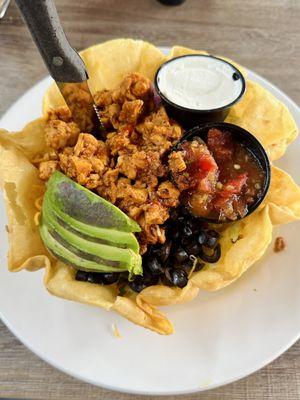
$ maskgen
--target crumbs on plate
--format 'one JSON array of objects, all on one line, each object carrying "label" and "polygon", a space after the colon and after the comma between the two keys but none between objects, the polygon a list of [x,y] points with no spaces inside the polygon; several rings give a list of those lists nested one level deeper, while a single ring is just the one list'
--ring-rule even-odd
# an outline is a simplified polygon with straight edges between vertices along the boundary
[{"label": "crumbs on plate", "polygon": [[275,240],[273,250],[277,253],[282,251],[285,250],[286,246],[286,242],[284,241],[283,237],[277,237]]},{"label": "crumbs on plate", "polygon": [[116,323],[113,323],[112,326],[113,333],[116,338],[121,339],[122,337],[120,333]]}]

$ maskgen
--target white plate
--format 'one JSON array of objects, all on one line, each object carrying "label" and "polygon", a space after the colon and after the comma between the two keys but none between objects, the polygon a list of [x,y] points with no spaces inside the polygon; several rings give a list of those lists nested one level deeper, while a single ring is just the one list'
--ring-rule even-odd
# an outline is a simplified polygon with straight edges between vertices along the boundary
[{"label": "white plate", "polygon": [[[271,248],[267,254],[235,283],[219,292],[211,293],[202,292],[192,303],[163,309],[174,323],[176,331],[175,335],[163,337],[134,325],[114,313],[57,298],[48,294],[42,283],[43,271],[33,273],[23,272],[15,274],[7,272],[6,265],[7,242],[5,229],[6,219],[3,204],[0,200],[0,261],[2,267],[0,273],[0,299],[2,320],[14,334],[30,349],[49,364],[71,375],[90,383],[114,390],[144,394],[181,394],[210,389],[239,379],[259,369],[277,357],[291,346],[300,337],[300,289],[299,246],[300,224],[294,223],[275,230],[274,237],[280,233],[288,242],[288,249],[280,254],[274,254]],[[0,121],[0,126],[12,130],[21,129],[26,123],[40,115],[42,95],[51,82],[49,77],[34,86],[15,103]],[[288,154],[277,164],[293,175],[300,184],[299,161],[300,139],[288,148]],[[286,104],[300,126],[300,109],[280,90],[256,74],[249,72],[249,78],[261,84]],[[114,338],[111,326],[115,322],[118,327],[123,339]]]}]

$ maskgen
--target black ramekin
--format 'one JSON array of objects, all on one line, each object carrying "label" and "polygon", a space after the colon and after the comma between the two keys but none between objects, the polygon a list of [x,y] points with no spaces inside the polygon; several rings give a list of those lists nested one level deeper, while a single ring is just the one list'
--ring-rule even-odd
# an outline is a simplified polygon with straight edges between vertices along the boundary
[{"label": "black ramekin", "polygon": [[[155,90],[160,97],[169,117],[175,120],[182,125],[185,129],[189,129],[201,123],[210,122],[223,122],[227,116],[231,107],[239,101],[245,93],[246,87],[246,83],[244,78],[240,71],[232,64],[224,60],[214,56],[197,54],[188,54],[171,59],[160,66],[156,73],[154,81]],[[180,58],[184,58],[186,57],[207,57],[219,60],[229,65],[233,68],[236,79],[240,79],[242,83],[242,89],[238,97],[232,102],[224,106],[218,108],[207,110],[199,110],[187,108],[176,104],[169,100],[159,89],[158,77],[159,73],[164,66]]]},{"label": "black ramekin", "polygon": [[[207,136],[209,129],[214,128],[221,130],[221,131],[230,133],[236,141],[244,145],[247,150],[252,154],[264,172],[265,176],[265,179],[261,195],[255,202],[248,207],[248,212],[243,218],[247,217],[257,209],[266,196],[269,189],[271,177],[271,171],[270,162],[265,150],[260,142],[248,131],[234,124],[221,122],[217,123],[209,123],[198,126],[186,132],[182,138],[173,147],[171,151],[179,150],[182,142],[186,141],[190,141],[195,137],[199,137],[205,142],[207,142]],[[201,217],[202,220],[213,223],[225,223],[234,222],[237,220],[231,221],[230,220],[222,221]],[[242,219],[241,217],[236,220]]]}]

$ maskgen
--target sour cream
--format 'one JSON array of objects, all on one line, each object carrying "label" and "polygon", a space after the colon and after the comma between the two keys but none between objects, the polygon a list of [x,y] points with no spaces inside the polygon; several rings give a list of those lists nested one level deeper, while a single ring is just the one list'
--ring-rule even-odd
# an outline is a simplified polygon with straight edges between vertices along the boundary
[{"label": "sour cream", "polygon": [[191,56],[180,57],[164,64],[157,74],[157,86],[163,96],[168,100],[177,105],[194,110],[210,110],[219,108],[230,104],[236,100],[241,94],[244,89],[244,81],[239,72],[234,66],[220,59],[208,56],[201,56],[189,55]]}]

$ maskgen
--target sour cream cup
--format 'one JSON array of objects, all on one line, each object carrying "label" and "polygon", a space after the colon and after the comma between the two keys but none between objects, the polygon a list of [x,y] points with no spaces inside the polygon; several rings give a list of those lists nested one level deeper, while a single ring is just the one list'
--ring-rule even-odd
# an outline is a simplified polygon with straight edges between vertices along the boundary
[{"label": "sour cream cup", "polygon": [[245,80],[242,74],[235,66],[228,62],[216,57],[208,55],[191,54],[174,58],[161,65],[156,74],[154,82],[155,88],[169,116],[177,121],[185,128],[191,128],[204,122],[223,122],[228,114],[230,108],[240,100],[245,92],[246,86]]}]

